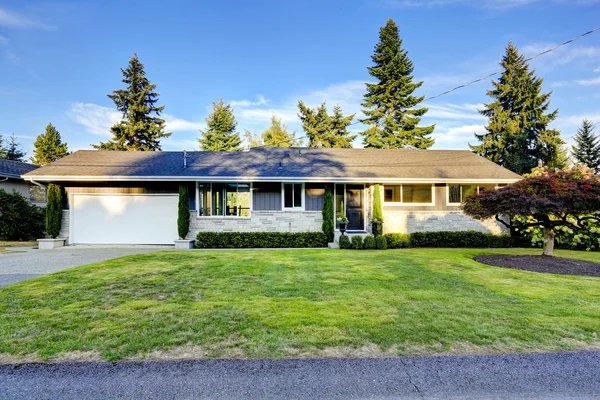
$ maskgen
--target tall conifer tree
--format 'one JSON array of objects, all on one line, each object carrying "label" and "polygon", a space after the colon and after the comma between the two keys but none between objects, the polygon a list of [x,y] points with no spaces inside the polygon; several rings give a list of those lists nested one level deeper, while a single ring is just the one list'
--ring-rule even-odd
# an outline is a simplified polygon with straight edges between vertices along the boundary
[{"label": "tall conifer tree", "polygon": [[344,116],[341,107],[336,105],[333,109],[334,114],[329,116],[325,101],[318,108],[314,109],[308,107],[300,100],[298,103],[299,111],[298,115],[302,123],[303,129],[309,141],[308,146],[311,147],[336,148],[351,148],[356,135],[351,135],[347,128],[354,118],[355,114]]},{"label": "tall conifer tree", "polygon": [[492,81],[493,89],[486,92],[494,100],[479,112],[488,118],[488,123],[485,128],[488,133],[474,134],[481,143],[477,145],[469,145],[472,151],[519,174],[529,173],[541,161],[552,169],[559,168],[564,161],[561,155],[561,147],[564,143],[560,137],[560,132],[554,129],[549,129],[549,124],[557,118],[558,110],[548,112],[551,93],[541,93],[543,79],[536,76],[534,70],[530,70],[525,58],[510,41],[500,64],[504,70],[498,81]]},{"label": "tall conifer tree", "polygon": [[436,125],[424,126],[418,126],[423,115],[429,110],[425,107],[417,107],[425,98],[421,96],[413,96],[414,91],[421,86],[423,82],[413,82],[414,78],[413,74],[414,66],[408,55],[407,51],[403,49],[397,24],[392,19],[388,19],[387,24],[380,29],[379,41],[376,46],[372,58],[374,65],[368,68],[369,74],[376,79],[377,83],[366,83],[367,90],[363,103],[365,118],[360,122],[371,127],[362,132],[364,146],[376,148],[412,148],[425,149],[431,147],[434,143],[434,139],[430,136]]},{"label": "tall conifer tree", "polygon": [[206,151],[239,151],[243,148],[240,147],[241,141],[239,134],[235,131],[237,124],[230,104],[225,104],[221,98],[218,102],[213,102],[213,110],[206,119],[207,129],[203,131],[201,129],[202,137],[198,139],[201,150]]},{"label": "tall conifer tree", "polygon": [[21,147],[21,143],[17,141],[16,137],[13,133],[10,137],[8,144],[5,148],[4,158],[8,160],[24,162],[24,158],[26,154]]},{"label": "tall conifer tree", "polygon": [[287,125],[283,124],[281,119],[273,115],[271,119],[271,126],[263,132],[262,137],[263,146],[280,147],[291,147],[300,146],[302,141],[295,139],[295,132],[288,132]]},{"label": "tall conifer tree", "polygon": [[37,136],[37,137],[34,143],[33,155],[30,159],[33,164],[43,166],[51,163],[69,154],[68,153],[67,143],[62,142],[60,133],[56,129],[50,122],[46,127],[45,132]]},{"label": "tall conifer tree", "polygon": [[4,146],[4,138],[1,132],[0,135],[0,159],[5,159],[6,157],[6,149]]},{"label": "tall conifer tree", "polygon": [[587,119],[584,119],[574,138],[575,144],[572,149],[572,155],[578,163],[594,169],[597,174],[600,173],[600,138],[594,134],[594,126],[593,122]]},{"label": "tall conifer tree", "polygon": [[168,137],[172,134],[165,131],[165,120],[160,117],[160,113],[164,110],[164,106],[157,106],[159,94],[155,92],[156,87],[146,76],[145,70],[136,53],[129,61],[128,67],[121,70],[124,77],[122,82],[126,84],[126,88],[113,91],[108,97],[115,103],[117,110],[122,113],[124,119],[111,127],[112,139],[107,142],[102,142],[98,145],[92,145],[95,149],[106,150],[151,151],[161,150],[160,139]]}]

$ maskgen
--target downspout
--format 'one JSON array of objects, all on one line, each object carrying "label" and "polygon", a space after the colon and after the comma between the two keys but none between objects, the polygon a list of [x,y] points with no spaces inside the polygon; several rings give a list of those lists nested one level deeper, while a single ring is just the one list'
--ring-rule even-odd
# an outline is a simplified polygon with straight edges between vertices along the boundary
[{"label": "downspout", "polygon": [[0,182],[4,182],[8,181],[9,177],[5,177],[1,180],[0,181]]},{"label": "downspout", "polygon": [[29,180],[29,181],[34,184],[42,188],[43,189],[47,189],[47,186],[44,185],[32,179]]}]

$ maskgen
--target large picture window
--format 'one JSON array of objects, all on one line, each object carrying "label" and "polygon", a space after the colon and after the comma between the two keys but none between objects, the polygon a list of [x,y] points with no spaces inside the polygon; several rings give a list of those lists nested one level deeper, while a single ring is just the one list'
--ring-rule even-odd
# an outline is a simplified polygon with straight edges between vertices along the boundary
[{"label": "large picture window", "polygon": [[283,183],[282,187],[283,193],[283,209],[296,209],[300,210],[304,209],[303,195],[304,189],[304,184],[300,183]]},{"label": "large picture window", "polygon": [[251,202],[250,184],[246,183],[198,183],[198,216],[205,216],[242,217],[250,217]]},{"label": "large picture window", "polygon": [[415,205],[433,205],[433,185],[429,184],[403,184],[401,185],[384,185],[384,203]]},{"label": "large picture window", "polygon": [[493,190],[506,185],[490,184],[471,185],[465,184],[447,184],[447,204],[450,205],[457,206],[464,202],[466,198],[470,195],[475,193],[479,193],[486,190]]}]

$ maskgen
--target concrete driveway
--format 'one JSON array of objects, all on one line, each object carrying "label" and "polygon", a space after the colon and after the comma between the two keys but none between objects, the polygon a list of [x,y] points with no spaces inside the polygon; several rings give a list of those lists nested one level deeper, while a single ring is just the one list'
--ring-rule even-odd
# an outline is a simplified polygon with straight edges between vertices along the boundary
[{"label": "concrete driveway", "polygon": [[0,286],[6,285],[34,277],[89,264],[129,255],[168,250],[172,250],[174,246],[69,246],[61,248],[48,250],[13,248],[19,252],[4,254],[0,254]]}]

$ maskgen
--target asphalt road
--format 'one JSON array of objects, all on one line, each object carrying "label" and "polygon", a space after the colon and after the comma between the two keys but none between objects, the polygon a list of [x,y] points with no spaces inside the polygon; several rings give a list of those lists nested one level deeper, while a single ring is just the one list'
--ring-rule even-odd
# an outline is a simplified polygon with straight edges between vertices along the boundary
[{"label": "asphalt road", "polygon": [[418,399],[600,399],[600,353],[595,352],[567,353],[450,357],[418,357],[374,359],[231,360],[149,362],[34,364],[0,366],[0,398],[7,399],[254,399],[384,399],[395,398]]},{"label": "asphalt road", "polygon": [[170,246],[68,246],[57,249],[47,250],[30,249],[14,248],[19,252],[0,254],[0,286],[2,286],[41,275],[48,274],[63,270],[133,254],[139,254],[158,251],[171,250]]}]

